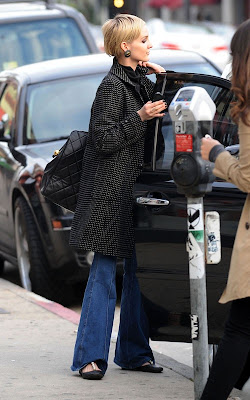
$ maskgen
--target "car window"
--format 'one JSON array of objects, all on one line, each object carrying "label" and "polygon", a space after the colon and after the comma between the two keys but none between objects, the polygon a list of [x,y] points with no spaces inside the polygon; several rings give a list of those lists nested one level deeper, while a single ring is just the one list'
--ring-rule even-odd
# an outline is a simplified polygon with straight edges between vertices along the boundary
[{"label": "car window", "polygon": [[97,89],[105,74],[98,74],[59,80],[52,82],[46,82],[39,84],[29,86],[27,96],[24,139],[24,144],[43,142],[49,141],[68,136],[71,131],[75,129],[88,131],[92,103],[95,97]]},{"label": "car window", "polygon": [[184,64],[174,65],[168,65],[166,69],[171,70],[178,72],[189,72],[201,74],[212,75],[219,76],[221,75],[220,71],[211,64],[207,62],[208,63],[188,63],[188,62]]},{"label": "car window", "polygon": [[75,21],[71,18],[55,19],[18,22],[0,25],[1,50],[0,55],[0,70],[9,69],[28,64],[46,60],[89,54],[90,52],[86,43]]},{"label": "car window", "polygon": [[216,111],[215,116],[213,122],[213,126],[214,138],[220,141],[225,147],[234,145],[239,143],[238,132],[238,127],[232,120],[230,113],[230,104],[234,100],[232,92],[230,92],[225,89],[216,87],[213,94],[213,99],[216,105]]},{"label": "car window", "polygon": [[[168,105],[181,87],[198,86],[205,88],[214,101],[216,106],[216,111],[213,123],[213,136],[218,140],[226,147],[238,143],[238,129],[236,124],[232,120],[230,116],[230,105],[233,96],[229,89],[212,84],[191,81],[185,82],[185,77],[184,80],[168,80],[164,92],[164,98]],[[145,144],[145,155],[144,159],[145,163],[145,169],[152,169],[152,156],[154,149],[154,141],[155,131],[157,131],[157,142],[155,156],[155,170],[168,170],[170,169],[174,153],[174,146],[172,122],[168,113],[166,113],[163,119],[153,120],[148,124],[148,129]],[[163,86],[161,81],[158,86],[158,90]]]},{"label": "car window", "polygon": [[4,129],[3,136],[7,139],[11,138],[12,129],[14,125],[14,120],[17,101],[17,87],[15,83],[9,83],[11,84],[7,84],[4,90],[0,100],[0,118],[4,123]]},{"label": "car window", "polygon": [[[221,72],[211,64],[207,62],[208,63],[190,63],[186,62],[188,63],[176,64],[170,64],[164,65],[164,63],[160,63],[166,71],[184,72],[201,74],[217,76],[221,76]],[[156,74],[152,74],[148,76],[153,82],[156,82]]]}]

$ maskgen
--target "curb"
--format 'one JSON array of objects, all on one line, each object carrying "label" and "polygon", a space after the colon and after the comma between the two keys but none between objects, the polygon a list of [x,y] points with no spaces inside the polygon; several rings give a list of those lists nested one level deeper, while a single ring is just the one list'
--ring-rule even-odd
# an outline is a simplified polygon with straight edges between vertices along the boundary
[{"label": "curb", "polygon": [[15,284],[0,278],[0,287],[3,287],[13,292],[17,295],[51,312],[62,318],[71,322],[76,325],[78,325],[80,320],[80,315],[74,311],[69,309],[65,307],[60,304],[45,298],[41,296],[27,290]]},{"label": "curb", "polygon": [[80,320],[80,315],[74,311],[71,310],[63,306],[58,303],[53,302],[46,299],[44,299],[48,301],[44,301],[43,297],[42,300],[38,299],[34,299],[34,303],[57,315],[60,317],[69,321],[76,325],[78,325]]}]

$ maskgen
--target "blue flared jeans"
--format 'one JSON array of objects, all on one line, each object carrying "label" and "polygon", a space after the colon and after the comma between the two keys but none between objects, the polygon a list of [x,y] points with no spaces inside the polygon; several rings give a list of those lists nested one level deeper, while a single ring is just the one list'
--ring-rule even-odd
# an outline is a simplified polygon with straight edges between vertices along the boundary
[{"label": "blue flared jeans", "polygon": [[[103,255],[99,253],[96,253],[91,267],[88,282],[85,290],[81,315],[74,352],[73,363],[71,367],[72,371],[77,371],[92,361],[97,361],[97,365],[105,374],[108,364],[108,359],[113,322],[116,303],[116,257]],[[134,251],[133,258],[124,260],[123,290],[122,291],[120,315],[120,323],[116,347],[114,362],[122,368],[131,369],[138,367],[150,360],[154,361],[153,354],[149,345],[149,333],[147,317],[144,311],[138,281],[135,273],[137,268],[136,255]]]}]

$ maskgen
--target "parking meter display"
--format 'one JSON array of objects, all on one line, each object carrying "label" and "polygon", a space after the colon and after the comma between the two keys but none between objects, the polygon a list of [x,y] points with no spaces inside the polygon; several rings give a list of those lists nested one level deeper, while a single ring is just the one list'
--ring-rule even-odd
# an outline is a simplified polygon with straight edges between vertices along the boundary
[{"label": "parking meter display", "polygon": [[193,90],[181,90],[176,100],[178,103],[179,101],[186,102],[190,102],[192,99],[194,92]]}]

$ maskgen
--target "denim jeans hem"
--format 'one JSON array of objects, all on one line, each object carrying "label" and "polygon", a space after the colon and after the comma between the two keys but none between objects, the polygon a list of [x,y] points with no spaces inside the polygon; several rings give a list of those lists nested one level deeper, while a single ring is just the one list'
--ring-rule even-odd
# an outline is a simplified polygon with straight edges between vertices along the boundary
[{"label": "denim jeans hem", "polygon": [[77,368],[72,365],[70,369],[72,369],[70,370],[74,372],[79,371],[87,365],[89,363],[85,364],[81,367],[79,368]]},{"label": "denim jeans hem", "polygon": [[121,361],[116,358],[114,359],[114,363],[121,367],[122,368],[126,369],[131,370],[138,367],[142,366],[144,363],[148,362],[153,359],[150,357],[148,357],[143,359],[138,363],[130,363],[128,364]]},{"label": "denim jeans hem", "polygon": [[[74,365],[71,366],[71,370],[74,372],[79,371],[83,368],[85,367],[93,361],[96,362],[97,365],[102,371],[104,375],[107,369],[108,364],[107,364],[106,360],[102,359],[96,359],[98,360],[93,360],[85,363],[80,367],[79,368],[74,366]],[[100,365],[101,364],[103,365]]]}]

